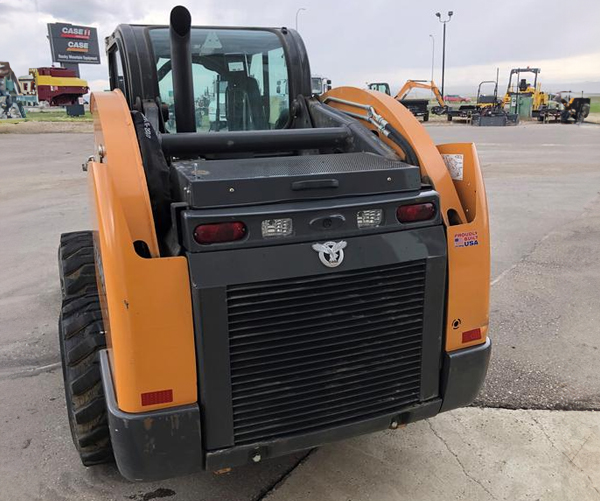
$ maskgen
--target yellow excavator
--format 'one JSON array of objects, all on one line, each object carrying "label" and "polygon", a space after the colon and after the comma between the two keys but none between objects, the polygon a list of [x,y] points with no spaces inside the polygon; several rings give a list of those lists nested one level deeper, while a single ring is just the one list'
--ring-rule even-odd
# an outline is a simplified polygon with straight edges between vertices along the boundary
[{"label": "yellow excavator", "polygon": [[[293,28],[193,27],[188,9],[175,6],[168,26],[120,25],[107,40],[110,91],[92,93],[90,106],[94,117],[95,151],[84,165],[89,180],[92,229],[60,236],[59,267],[62,298],[59,331],[67,411],[74,442],[83,463],[87,466],[115,460],[121,473],[131,481],[157,480],[202,470],[217,471],[294,453],[362,434],[403,426],[472,403],[484,380],[492,347],[489,337],[490,248],[487,200],[476,148],[470,143],[436,145],[426,130],[405,107],[387,94],[343,86],[314,96],[305,44]],[[207,101],[220,109],[206,112]]]}]

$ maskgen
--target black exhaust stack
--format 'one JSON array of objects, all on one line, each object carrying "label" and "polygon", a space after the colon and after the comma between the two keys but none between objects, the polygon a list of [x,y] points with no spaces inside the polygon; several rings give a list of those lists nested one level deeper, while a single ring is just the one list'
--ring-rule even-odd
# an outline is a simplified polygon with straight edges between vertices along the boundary
[{"label": "black exhaust stack", "polygon": [[177,132],[196,132],[194,97],[192,69],[191,46],[191,14],[184,6],[177,6],[172,9],[170,16],[170,30],[171,60],[174,100],[175,119]]}]

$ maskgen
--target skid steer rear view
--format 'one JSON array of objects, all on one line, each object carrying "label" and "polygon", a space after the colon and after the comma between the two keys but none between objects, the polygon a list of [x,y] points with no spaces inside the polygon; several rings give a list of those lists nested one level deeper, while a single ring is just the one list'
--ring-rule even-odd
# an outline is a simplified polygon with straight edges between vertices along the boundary
[{"label": "skid steer rear view", "polygon": [[318,97],[312,95],[309,61],[301,37],[292,29],[192,27],[188,10],[176,6],[169,26],[120,25],[107,41],[111,91],[92,94],[96,153],[87,163],[94,231],[62,234],[59,251],[62,297],[60,336],[68,415],[75,444],[85,466],[115,460],[120,471],[129,480],[153,480],[204,470],[213,471],[259,461],[365,433],[397,427],[472,403],[484,379],[490,354],[488,327],[490,258],[486,196],[476,151],[472,144],[434,145],[427,132],[399,102],[381,93],[349,87],[336,88]]}]

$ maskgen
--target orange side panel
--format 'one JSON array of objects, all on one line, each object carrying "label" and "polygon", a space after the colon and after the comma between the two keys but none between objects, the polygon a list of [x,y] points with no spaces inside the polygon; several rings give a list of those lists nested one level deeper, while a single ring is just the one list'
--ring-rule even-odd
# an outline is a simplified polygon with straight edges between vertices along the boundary
[{"label": "orange side panel", "polygon": [[[437,146],[442,155],[462,155],[463,168],[461,176],[455,176],[454,183],[467,216],[467,223],[448,227],[447,231],[449,274],[449,287],[447,309],[446,350],[451,351],[482,343],[486,341],[489,320],[490,276],[490,242],[488,212],[485,188],[476,150],[474,144],[448,144]],[[481,339],[462,343],[462,333],[479,327],[482,332]]]},{"label": "orange side panel", "polygon": [[[104,145],[106,153],[102,162],[90,162],[89,167],[89,178],[95,216],[96,261],[102,299],[104,318],[113,379],[119,408],[126,412],[141,412],[197,402],[196,366],[190,285],[187,262],[184,257],[142,258],[136,252],[132,243],[139,239],[147,243],[153,256],[159,256],[147,189],[137,141],[125,100],[119,92],[93,94],[92,105],[95,115],[96,143]],[[171,402],[143,406],[141,394],[171,389],[174,398]]]}]

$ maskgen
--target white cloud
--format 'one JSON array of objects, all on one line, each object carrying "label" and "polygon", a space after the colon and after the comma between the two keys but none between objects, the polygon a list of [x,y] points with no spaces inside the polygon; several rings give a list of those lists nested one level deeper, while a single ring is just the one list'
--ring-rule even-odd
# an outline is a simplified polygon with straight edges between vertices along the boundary
[{"label": "white cloud", "polygon": [[[431,57],[430,33],[436,37],[436,62],[435,79],[439,81],[441,56],[441,26],[434,15],[435,11],[448,8],[447,0],[432,0],[417,3],[406,0],[347,0],[343,3],[333,0],[207,0],[188,3],[195,25],[294,26],[298,6],[308,9],[299,15],[299,28],[307,46],[313,71],[332,78],[334,85],[349,84],[363,86],[366,81],[388,80],[397,86],[408,78],[429,78]],[[469,85],[475,87],[480,80],[494,79],[496,67],[501,67],[500,78],[506,78],[509,68],[519,65],[540,66],[544,81],[556,82],[600,80],[600,32],[597,28],[597,20],[600,16],[600,0],[579,0],[577,8],[566,6],[562,0],[506,0],[502,3],[479,0],[453,0],[454,17],[448,27],[447,52],[447,86]],[[46,23],[56,21],[89,24],[97,28],[102,53],[104,39],[119,23],[166,24],[171,8],[182,0],[88,0],[76,3],[59,0],[0,0],[0,59],[8,60],[18,75],[27,73],[29,67],[51,65]],[[107,76],[106,59],[102,56],[103,65],[81,65],[81,73],[94,89],[105,88]]]},{"label": "white cloud", "polygon": [[95,80],[88,80],[88,84],[90,88],[91,92],[95,92],[100,91],[109,90],[109,83],[108,79],[99,79]]}]

